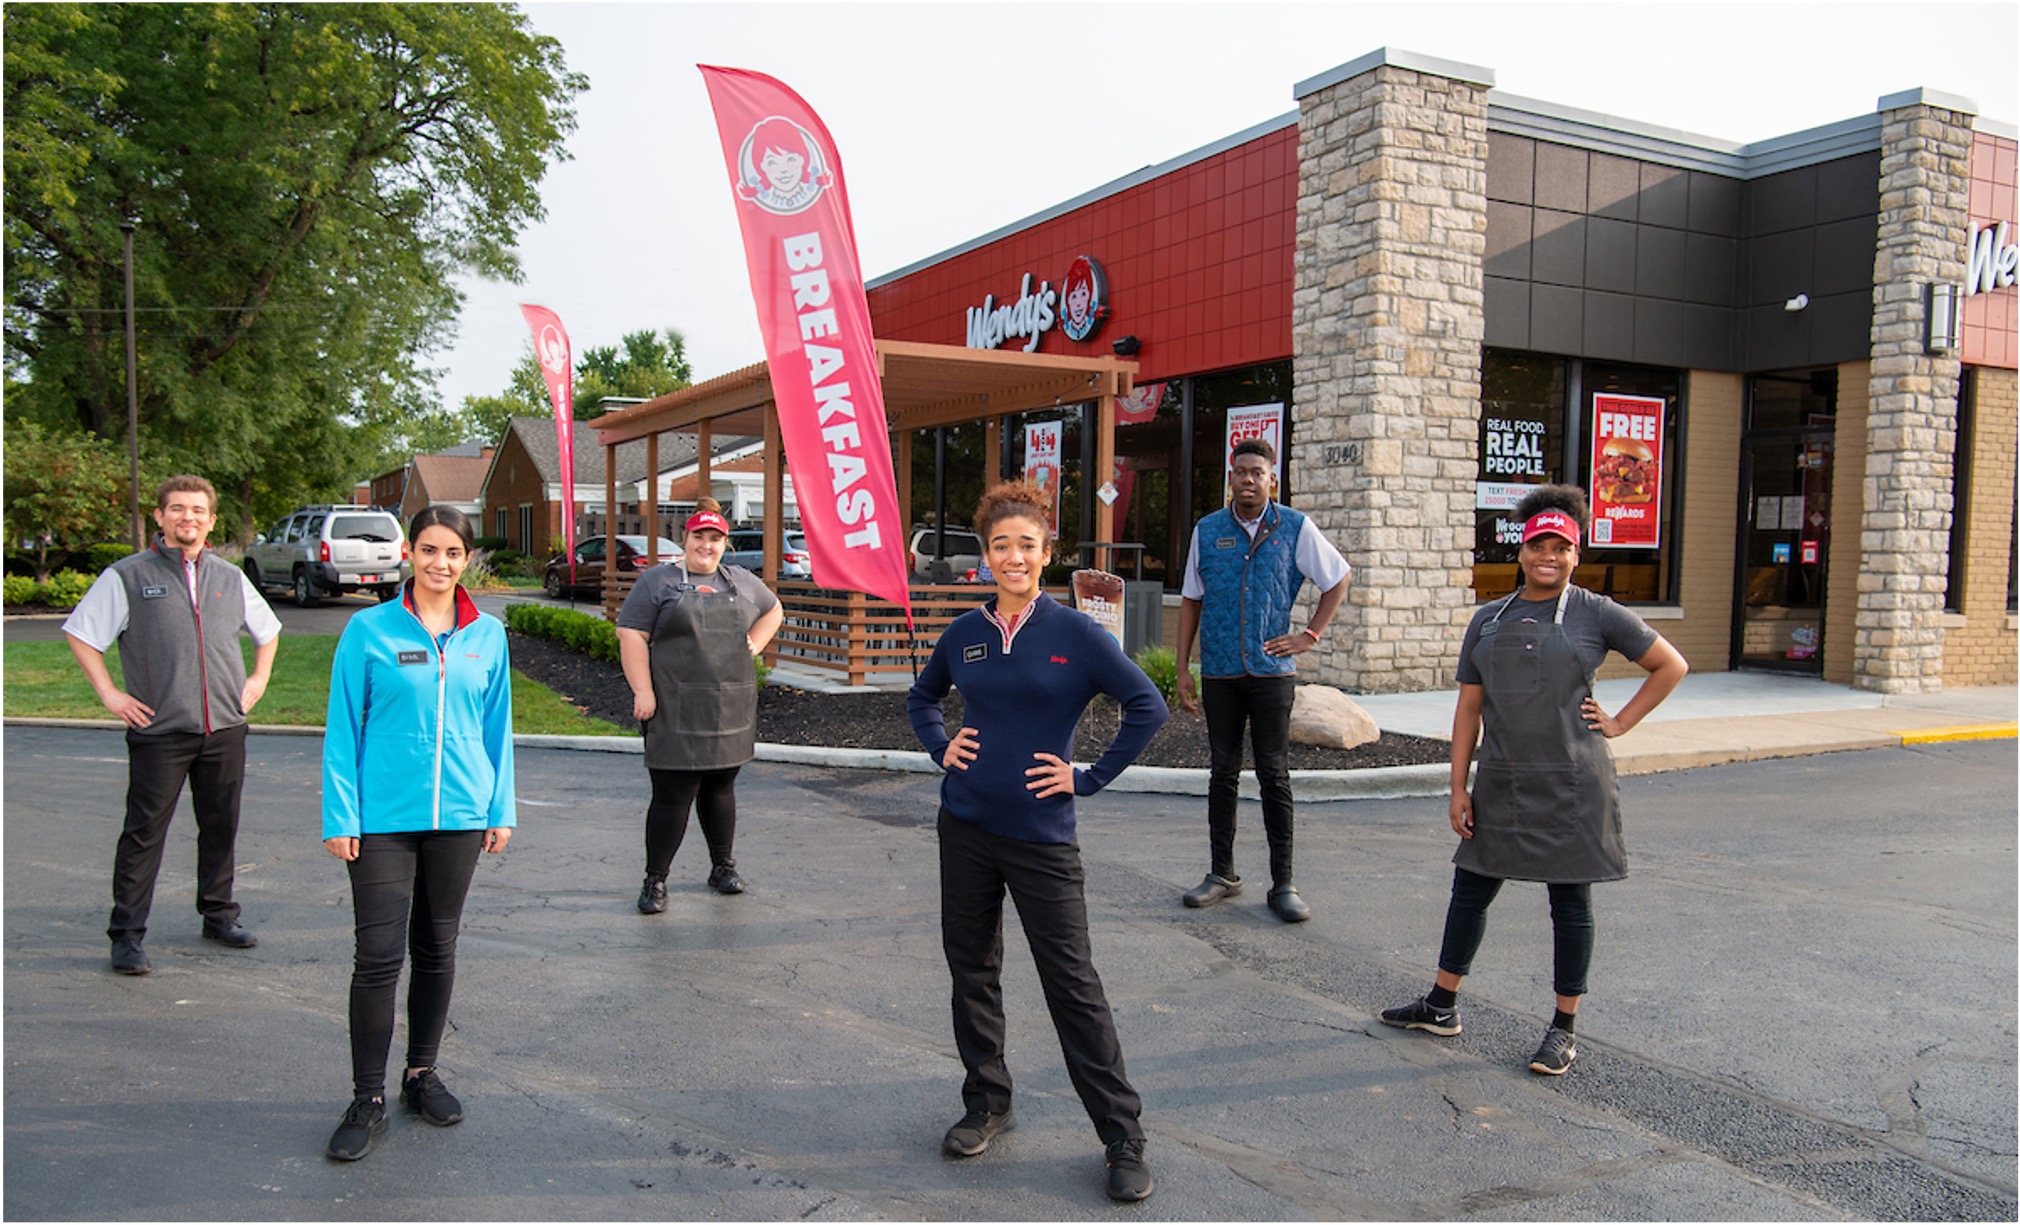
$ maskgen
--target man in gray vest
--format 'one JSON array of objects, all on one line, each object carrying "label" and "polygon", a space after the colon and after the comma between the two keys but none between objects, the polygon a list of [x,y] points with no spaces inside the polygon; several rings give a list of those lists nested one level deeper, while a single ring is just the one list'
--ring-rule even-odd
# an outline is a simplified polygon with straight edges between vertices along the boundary
[{"label": "man in gray vest", "polygon": [[[1211,867],[1201,884],[1183,895],[1185,906],[1204,907],[1243,891],[1234,863],[1237,802],[1246,724],[1260,790],[1272,879],[1267,905],[1285,923],[1304,922],[1312,913],[1292,881],[1293,809],[1287,757],[1297,669],[1294,657],[1316,647],[1347,589],[1350,568],[1339,552],[1305,516],[1274,501],[1276,455],[1268,441],[1249,437],[1232,446],[1229,460],[1231,504],[1202,518],[1194,530],[1183,586],[1177,645],[1177,694],[1182,709],[1199,711],[1189,666],[1194,635],[1199,635],[1210,760],[1208,803]],[[1307,579],[1321,592],[1308,625],[1294,632],[1289,625],[1295,599]]]},{"label": "man in gray vest", "polygon": [[[162,531],[149,546],[103,571],[63,626],[74,655],[105,708],[126,724],[130,774],[125,824],[116,849],[110,924],[111,966],[119,974],[146,975],[153,968],[142,946],[168,828],[185,780],[189,781],[198,830],[197,902],[204,937],[241,950],[257,943],[233,897],[234,851],[245,762],[246,718],[268,685],[281,625],[261,595],[241,571],[204,547],[217,510],[215,489],[201,476],[170,477],[159,488],[154,516]],[[116,641],[119,645],[123,690],[110,676],[103,654]],[[243,628],[256,642],[254,670],[248,677],[238,639]]]}]

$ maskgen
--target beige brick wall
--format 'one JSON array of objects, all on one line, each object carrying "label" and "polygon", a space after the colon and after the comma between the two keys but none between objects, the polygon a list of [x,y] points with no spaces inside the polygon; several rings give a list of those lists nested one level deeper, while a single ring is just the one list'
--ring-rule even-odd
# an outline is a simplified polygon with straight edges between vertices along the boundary
[{"label": "beige brick wall", "polygon": [[1863,554],[1861,528],[1867,462],[1870,409],[1870,362],[1841,363],[1839,370],[1831,497],[1832,504],[1823,650],[1823,679],[1833,684],[1852,685],[1856,679],[1860,570]]},{"label": "beige brick wall", "polygon": [[1984,368],[1978,371],[1970,452],[1958,462],[1969,467],[1965,486],[1968,505],[1957,506],[1956,513],[1965,517],[1962,611],[1963,625],[1949,618],[1943,647],[1943,683],[1945,687],[2016,683],[2016,667],[2020,667],[2020,638],[2006,609],[2016,468],[2016,426],[2020,426],[2020,408],[2016,408],[2016,371]]}]

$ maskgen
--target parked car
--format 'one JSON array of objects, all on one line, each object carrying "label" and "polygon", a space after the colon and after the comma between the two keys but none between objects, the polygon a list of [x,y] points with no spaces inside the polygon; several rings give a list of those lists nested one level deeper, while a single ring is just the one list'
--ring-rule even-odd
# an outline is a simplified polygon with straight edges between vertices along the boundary
[{"label": "parked car", "polygon": [[[733,529],[729,535],[724,562],[742,567],[763,576],[763,533],[761,529]],[[782,554],[778,577],[784,579],[811,579],[811,561],[804,534],[800,531],[788,530],[782,533]]]},{"label": "parked car", "polygon": [[[575,550],[576,561],[574,578],[571,584],[567,554],[559,551],[546,563],[543,575],[543,586],[549,597],[560,598],[568,594],[600,595],[606,563],[606,536],[596,535],[578,541]],[[636,573],[648,569],[652,563],[645,535],[620,535],[616,537],[616,565],[620,572]],[[660,563],[681,558],[681,546],[661,536],[657,541],[657,555]]]},{"label": "parked car", "polygon": [[[973,530],[951,527],[944,528],[945,558],[936,553],[941,529],[930,527],[914,528],[910,545],[910,568],[914,577],[932,582],[949,582],[970,581],[971,572],[979,571],[984,559],[984,546]],[[935,564],[944,561],[944,567]]]},{"label": "parked car", "polygon": [[382,602],[393,599],[411,572],[400,519],[390,512],[352,503],[305,506],[271,526],[246,553],[242,568],[258,588],[290,590],[298,607],[313,608],[325,597],[371,591]]}]

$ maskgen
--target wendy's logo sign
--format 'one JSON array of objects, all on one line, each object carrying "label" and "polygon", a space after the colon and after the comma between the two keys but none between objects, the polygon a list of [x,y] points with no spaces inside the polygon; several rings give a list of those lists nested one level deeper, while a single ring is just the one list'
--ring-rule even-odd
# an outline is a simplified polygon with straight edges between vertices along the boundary
[{"label": "wendy's logo sign", "polygon": [[737,158],[737,196],[777,215],[793,215],[809,208],[834,181],[829,159],[809,131],[785,117],[772,115],[759,122],[744,140]]},{"label": "wendy's logo sign", "polygon": [[1087,340],[1097,332],[1110,311],[1105,273],[1099,262],[1087,255],[1081,255],[1073,261],[1063,282],[1061,320],[1064,333],[1071,341],[1080,342]]},{"label": "wendy's logo sign", "polygon": [[541,366],[552,375],[559,376],[569,372],[568,344],[555,325],[549,324],[541,328],[536,340],[537,355]]}]

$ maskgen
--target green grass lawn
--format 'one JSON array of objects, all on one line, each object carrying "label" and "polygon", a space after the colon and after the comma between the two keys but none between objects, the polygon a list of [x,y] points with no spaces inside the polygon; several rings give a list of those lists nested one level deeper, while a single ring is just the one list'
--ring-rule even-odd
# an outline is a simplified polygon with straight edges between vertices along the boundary
[{"label": "green grass lawn", "polygon": [[[9,643],[4,646],[4,714],[9,717],[110,718],[78,668],[66,642],[47,643]],[[287,635],[282,638],[268,690],[252,714],[253,723],[320,726],[326,719],[331,666],[337,635]],[[590,717],[551,690],[515,671],[513,684],[514,732],[522,734],[622,735],[633,734],[608,722]],[[116,645],[105,656],[113,677],[119,677]],[[248,638],[240,640],[249,666],[254,647]]]}]

